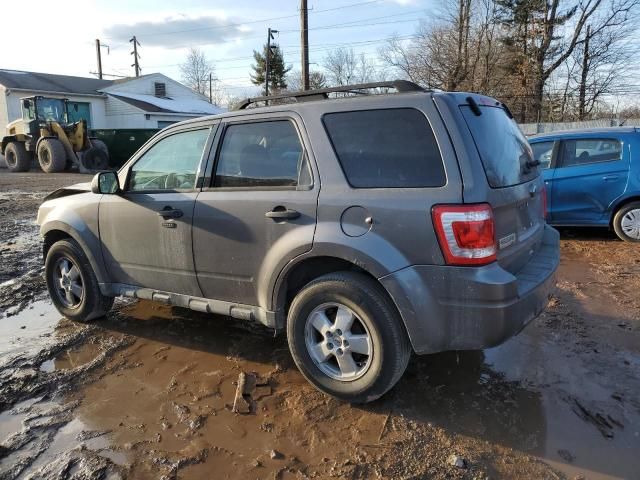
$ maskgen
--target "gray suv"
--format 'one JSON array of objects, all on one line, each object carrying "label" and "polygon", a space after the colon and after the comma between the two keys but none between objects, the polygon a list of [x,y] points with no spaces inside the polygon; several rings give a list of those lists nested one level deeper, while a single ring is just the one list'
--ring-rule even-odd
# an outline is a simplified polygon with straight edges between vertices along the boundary
[{"label": "gray suv", "polygon": [[497,345],[514,335],[545,308],[559,261],[559,234],[544,223],[545,187],[529,146],[505,105],[477,94],[426,91],[411,82],[395,81],[249,99],[233,112],[171,125],[152,138],[117,172],[99,172],[90,185],[77,185],[51,193],[39,209],[38,220],[43,238],[47,285],[56,308],[68,318],[85,322],[102,316],[111,308],[115,295],[139,298],[260,323],[287,334],[291,354],[302,374],[321,391],[350,402],[368,402],[386,393],[402,376],[412,351],[420,355],[448,350],[480,349]]}]

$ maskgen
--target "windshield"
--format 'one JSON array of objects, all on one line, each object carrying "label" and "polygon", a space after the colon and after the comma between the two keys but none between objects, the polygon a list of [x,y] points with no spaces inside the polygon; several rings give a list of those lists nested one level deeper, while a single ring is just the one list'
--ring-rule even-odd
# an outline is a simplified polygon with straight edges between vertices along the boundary
[{"label": "windshield", "polygon": [[494,188],[507,187],[530,181],[538,176],[539,172],[534,161],[530,145],[515,122],[510,118],[502,107],[479,105],[481,115],[475,115],[470,106],[464,105],[460,108],[471,133],[482,161],[489,184]]},{"label": "windshield", "polygon": [[38,120],[45,121],[54,121],[62,123],[66,123],[66,114],[65,103],[62,99],[40,98],[37,101],[37,114]]}]

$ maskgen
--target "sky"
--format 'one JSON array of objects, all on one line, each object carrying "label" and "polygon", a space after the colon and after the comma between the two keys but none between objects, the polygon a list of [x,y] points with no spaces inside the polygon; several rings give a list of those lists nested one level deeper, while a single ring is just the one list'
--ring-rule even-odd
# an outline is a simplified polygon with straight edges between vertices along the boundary
[{"label": "sky", "polygon": [[[104,46],[102,50],[103,72],[130,77],[133,73],[130,37],[137,35],[142,74],[160,72],[177,80],[181,77],[179,67],[191,46],[200,48],[215,66],[215,74],[229,95],[242,96],[255,93],[249,78],[253,49],[259,50],[266,41],[268,27],[278,30],[275,41],[282,49],[286,63],[300,70],[300,39],[299,0],[262,1],[256,0],[117,0],[51,1],[31,0],[27,9],[17,2],[10,2],[3,10],[3,26],[0,30],[0,68],[83,76],[97,71],[95,39],[99,38]],[[352,47],[356,53],[363,53],[374,60],[378,50],[392,35],[405,36],[414,34],[420,19],[425,18],[438,0],[308,0],[310,57],[311,69],[318,69],[328,51],[338,47]]]}]

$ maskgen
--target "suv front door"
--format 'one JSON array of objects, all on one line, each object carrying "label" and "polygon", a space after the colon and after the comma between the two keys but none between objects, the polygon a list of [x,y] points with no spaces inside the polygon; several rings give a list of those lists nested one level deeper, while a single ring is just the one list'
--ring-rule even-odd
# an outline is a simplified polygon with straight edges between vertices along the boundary
[{"label": "suv front door", "polygon": [[128,169],[126,181],[121,194],[102,196],[99,212],[99,227],[104,260],[112,282],[145,287],[163,291],[197,296],[201,295],[195,275],[192,245],[192,216],[197,190],[197,184],[204,154],[210,144],[211,124],[166,132],[141,154]]},{"label": "suv front door", "polygon": [[315,227],[319,181],[315,182],[302,125],[295,117],[280,114],[276,116],[252,116],[252,120],[231,119],[219,128],[216,152],[211,154],[209,186],[198,195],[194,213],[193,244],[198,281],[205,297],[266,308],[268,292],[260,290],[284,257],[288,259],[311,249]]}]

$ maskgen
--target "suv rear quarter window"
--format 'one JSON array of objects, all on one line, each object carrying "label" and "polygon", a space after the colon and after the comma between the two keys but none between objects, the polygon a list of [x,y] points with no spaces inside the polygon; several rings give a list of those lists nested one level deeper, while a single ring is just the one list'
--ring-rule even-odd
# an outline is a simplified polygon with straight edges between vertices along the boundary
[{"label": "suv rear quarter window", "polygon": [[417,110],[409,108],[395,109],[367,110],[348,112],[330,113],[323,116],[324,125],[340,164],[349,184],[355,188],[406,188],[439,187],[446,185],[446,177],[442,158],[432,130],[425,116]]}]

